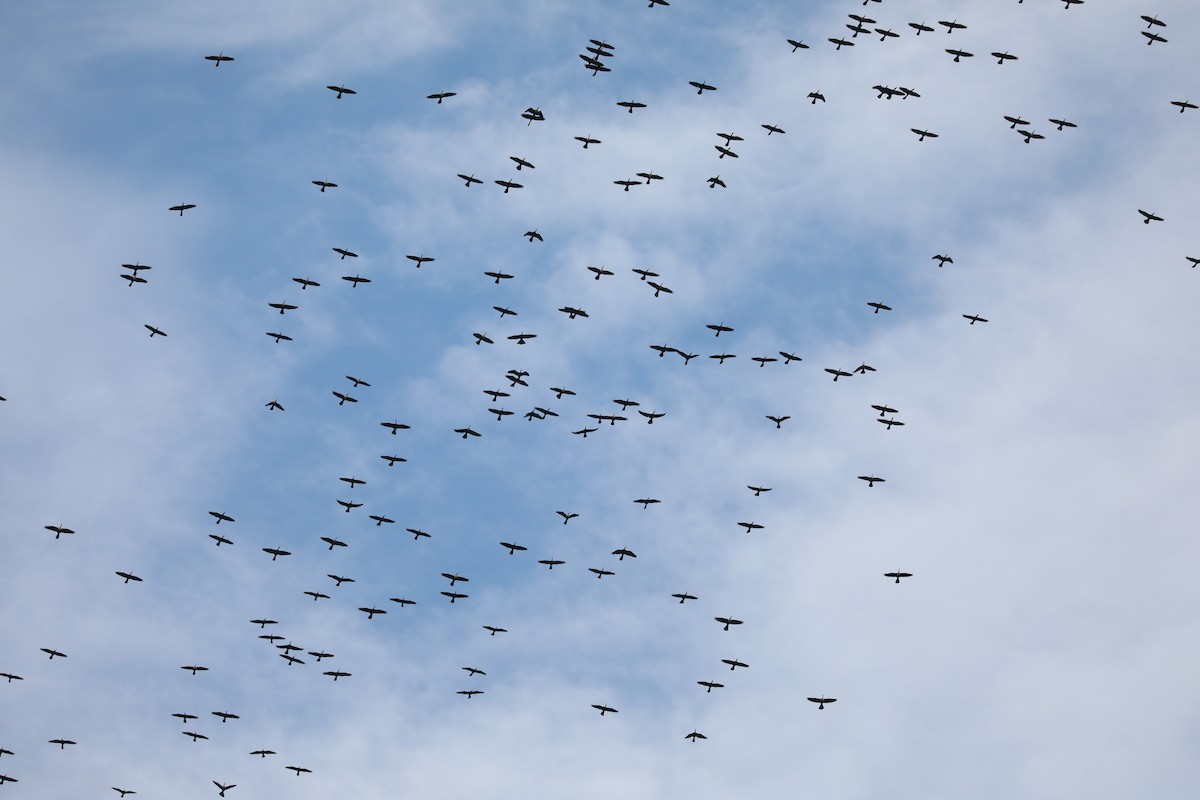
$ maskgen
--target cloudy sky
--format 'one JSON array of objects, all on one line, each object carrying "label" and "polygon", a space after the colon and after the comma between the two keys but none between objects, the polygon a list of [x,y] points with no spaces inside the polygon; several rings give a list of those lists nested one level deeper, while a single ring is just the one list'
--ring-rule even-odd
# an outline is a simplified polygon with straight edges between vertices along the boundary
[{"label": "cloudy sky", "polygon": [[[0,794],[40,798],[108,796],[114,786],[148,797],[247,797],[773,797],[785,792],[842,798],[1178,796],[1200,781],[1200,591],[1196,584],[1197,320],[1200,113],[1170,103],[1200,99],[1200,9],[1180,0],[1140,8],[1094,0],[786,4],[749,0],[459,2],[58,3],[4,9],[0,40],[11,68],[0,94],[5,254],[0,302],[0,608],[0,691]],[[611,43],[610,72],[592,76],[580,59],[593,38]],[[875,19],[845,48],[849,13]],[[150,265],[136,286],[121,278],[129,263]],[[664,178],[621,191],[641,171]],[[917,94],[878,98],[877,84]]]}]

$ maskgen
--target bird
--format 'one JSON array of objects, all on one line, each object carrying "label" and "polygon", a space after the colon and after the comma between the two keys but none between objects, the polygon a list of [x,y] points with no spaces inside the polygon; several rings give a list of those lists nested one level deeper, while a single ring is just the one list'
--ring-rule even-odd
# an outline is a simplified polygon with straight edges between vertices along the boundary
[{"label": "bird", "polygon": [[326,88],[337,93],[335,99],[341,99],[343,95],[354,95],[358,93],[354,90],[341,86],[328,85]]},{"label": "bird", "polygon": [[723,188],[727,188],[726,184],[718,175],[707,179],[710,188],[715,188],[716,186],[720,186]]},{"label": "bird", "polygon": [[153,338],[156,334],[167,338],[167,334],[163,331],[156,327],[148,324],[144,324],[144,327],[150,331],[150,338]]},{"label": "bird", "polygon": [[699,739],[708,739],[705,735],[695,730],[684,737],[684,738],[689,739],[694,743]]},{"label": "bird", "polygon": [[168,210],[173,211],[178,211],[180,216],[182,217],[185,211],[196,207],[195,204],[188,203],[185,203],[170,207]]},{"label": "bird", "polygon": [[682,592],[680,593],[675,593],[670,596],[679,599],[679,604],[684,604],[688,600],[695,600],[699,598],[686,592]]},{"label": "bird", "polygon": [[973,325],[977,322],[983,323],[987,323],[988,320],[977,315],[970,315],[962,314],[963,318],[970,320],[970,325]]},{"label": "bird", "polygon": [[895,578],[895,583],[899,584],[901,579],[904,578],[911,577],[912,573],[897,571],[894,572],[884,573],[884,577]]},{"label": "bird", "polygon": [[45,653],[49,654],[49,660],[52,660],[56,657],[66,658],[68,656],[64,653],[50,648],[43,647],[39,649]]},{"label": "bird", "polygon": [[75,745],[77,742],[67,739],[60,738],[48,740],[48,743],[59,744],[60,746],[60,750],[65,750],[65,745]]},{"label": "bird", "polygon": [[802,40],[794,40],[790,38],[786,40],[788,44],[792,45],[792,51],[793,53],[800,49],[809,49],[809,45],[805,44]]},{"label": "bird", "polygon": [[127,572],[117,571],[115,574],[125,579],[124,583],[129,583],[130,581],[139,582],[143,582],[142,578],[132,573]]},{"label": "bird", "polygon": [[767,135],[769,136],[775,133],[783,134],[787,132],[779,127],[772,124],[762,124],[761,127],[767,130]]},{"label": "bird", "polygon": [[211,781],[218,787],[219,791],[219,797],[225,797],[225,791],[236,787],[236,784],[222,784],[215,780]]},{"label": "bird", "polygon": [[44,528],[55,533],[55,539],[59,539],[61,535],[67,534],[68,535],[75,534],[74,530],[58,525],[45,525]]},{"label": "bird", "polygon": [[603,716],[607,713],[618,713],[618,710],[614,708],[600,704],[592,704],[591,707],[600,711],[600,716]]},{"label": "bird", "polygon": [[333,247],[332,250],[340,254],[340,260],[343,260],[347,257],[357,258],[358,254],[347,249],[338,247]]},{"label": "bird", "polygon": [[484,182],[480,179],[475,178],[473,174],[469,175],[465,175],[460,173],[456,176],[465,181],[465,186],[469,189],[472,183],[482,183]]},{"label": "bird", "polygon": [[1184,113],[1187,109],[1197,109],[1198,106],[1188,101],[1170,101],[1171,104],[1179,107],[1180,113]]},{"label": "bird", "polygon": [[862,475],[858,476],[858,479],[865,481],[868,483],[869,488],[873,487],[874,483],[880,483],[885,482],[885,479],[875,476]]},{"label": "bird", "polygon": [[708,84],[702,81],[689,81],[689,85],[697,89],[697,95],[701,95],[705,91],[716,91],[717,87]]},{"label": "bird", "polygon": [[807,697],[808,702],[818,703],[818,709],[823,710],[825,703],[832,703],[836,702],[836,698],[820,697]]},{"label": "bird", "polygon": [[308,768],[297,766],[286,766],[285,769],[296,771],[295,772],[298,777],[302,773],[310,773],[313,771]]},{"label": "bird", "polygon": [[743,624],[743,621],[730,617],[714,617],[714,620],[724,625],[723,630],[728,631],[731,625],[739,625]]},{"label": "bird", "polygon": [[883,303],[879,302],[869,302],[866,304],[874,309],[873,313],[878,314],[880,310],[886,311],[890,311],[893,309],[891,307]]},{"label": "bird", "polygon": [[556,511],[556,514],[560,515],[563,519],[563,524],[566,525],[571,519],[579,516],[579,514],[572,512]]},{"label": "bird", "polygon": [[1138,209],[1138,213],[1144,217],[1143,222],[1148,225],[1152,221],[1163,221],[1163,218],[1153,213]]},{"label": "bird", "polygon": [[323,193],[325,192],[327,188],[337,188],[338,184],[323,180],[312,180],[311,183],[320,187],[320,192]]},{"label": "bird", "polygon": [[506,629],[489,625],[482,625],[484,629],[489,631],[491,636],[495,636],[496,633],[505,633],[508,631]]},{"label": "bird", "polygon": [[616,104],[627,109],[628,113],[632,114],[636,108],[645,108],[646,104],[636,101],[618,101]]},{"label": "bird", "polygon": [[713,688],[724,688],[724,684],[712,681],[697,681],[697,684],[701,685],[706,687],[706,693],[711,693]]},{"label": "bird", "polygon": [[912,128],[911,131],[919,136],[918,141],[923,141],[927,138],[938,138],[938,134],[925,130]]},{"label": "bird", "polygon": [[456,92],[443,91],[428,95],[426,99],[432,99],[436,100],[437,104],[442,104],[443,99],[455,96]]},{"label": "bird", "polygon": [[730,670],[735,671],[739,667],[748,668],[749,665],[735,658],[736,659],[722,659],[722,662],[730,665]]},{"label": "bird", "polygon": [[766,416],[767,419],[775,423],[777,429],[781,429],[781,425],[783,421],[790,419],[790,415],[779,416],[767,415]]},{"label": "bird", "polygon": [[584,150],[588,149],[589,144],[598,144],[602,143],[601,140],[595,139],[588,136],[574,136],[575,140],[582,142]]},{"label": "bird", "polygon": [[127,795],[132,794],[136,794],[136,790],[129,790],[116,787],[110,787],[115,791],[119,793],[119,797],[123,798]]},{"label": "bird", "polygon": [[236,59],[233,57],[225,56],[222,52],[216,55],[212,55],[204,56],[204,59],[214,62],[214,67],[219,67],[222,62],[230,62]]},{"label": "bird", "polygon": [[1002,64],[1008,60],[1018,60],[1018,56],[1012,55],[1006,51],[1004,52],[993,52],[990,54],[998,59],[998,64]]}]

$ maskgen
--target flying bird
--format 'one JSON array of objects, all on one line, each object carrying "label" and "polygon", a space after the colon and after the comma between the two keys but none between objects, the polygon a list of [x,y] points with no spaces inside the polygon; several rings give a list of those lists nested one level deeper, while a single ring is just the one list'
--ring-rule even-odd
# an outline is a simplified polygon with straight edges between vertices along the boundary
[{"label": "flying bird", "polygon": [[869,489],[873,487],[874,483],[880,483],[885,482],[885,479],[873,476],[863,475],[859,475],[858,479],[868,482]]},{"label": "flying bird", "polygon": [[810,702],[817,703],[819,710],[823,710],[825,704],[836,702],[836,698],[820,697],[809,697],[806,699]]},{"label": "flying bird", "polygon": [[184,203],[169,208],[170,211],[178,211],[180,216],[182,217],[184,212],[185,211],[196,207],[196,204]]},{"label": "flying bird", "polygon": [[204,59],[214,62],[214,67],[219,67],[222,62],[230,62],[236,59],[234,57],[224,56],[223,52],[216,55],[209,55],[204,57]]},{"label": "flying bird", "polygon": [[911,577],[912,573],[897,571],[883,574],[885,577],[894,578],[896,583],[899,585],[901,578]]},{"label": "flying bird", "polygon": [[341,99],[343,95],[355,95],[357,91],[341,86],[328,85],[326,88],[337,93],[335,99]]},{"label": "flying bird", "polygon": [[427,96],[427,99],[433,99],[437,101],[437,104],[442,104],[443,99],[455,96],[456,92],[441,91]]},{"label": "flying bird", "polygon": [[970,325],[973,325],[977,322],[984,323],[988,322],[988,320],[977,315],[969,315],[963,314],[963,318],[970,320]]},{"label": "flying bird", "polygon": [[323,193],[325,192],[327,188],[337,188],[338,184],[323,180],[313,180],[311,183],[320,187],[320,192]]},{"label": "flying bird", "polygon": [[728,631],[731,625],[738,625],[743,624],[743,621],[730,617],[714,617],[714,620],[724,625],[723,630]]}]

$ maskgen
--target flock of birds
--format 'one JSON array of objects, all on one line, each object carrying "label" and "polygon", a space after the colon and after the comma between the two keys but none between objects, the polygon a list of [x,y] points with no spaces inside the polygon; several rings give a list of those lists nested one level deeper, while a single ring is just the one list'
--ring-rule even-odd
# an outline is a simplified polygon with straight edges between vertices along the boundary
[{"label": "flock of birds", "polygon": [[[569,432],[582,438],[631,419],[630,408],[651,425],[668,413],[641,407],[641,402],[625,398],[612,400],[615,407],[590,412]],[[321,648],[306,649],[277,633],[258,633],[288,667],[333,660],[336,655]],[[517,389],[530,390],[530,372],[513,368],[502,375],[508,386],[483,389],[490,402],[485,409],[499,421],[518,413],[505,407]],[[844,35],[827,38],[837,50],[856,46],[858,36],[878,35],[880,43],[902,35],[865,14],[849,13],[849,39]],[[576,392],[560,384],[548,387],[554,401],[533,399],[523,417],[529,421],[555,419]],[[616,45],[593,38],[579,57],[592,76],[610,72]],[[440,593],[451,605],[470,599],[465,589],[473,579],[450,569],[439,574],[448,582]],[[236,545],[230,529],[237,521],[230,513],[210,510],[216,530],[206,535],[219,547]],[[355,579],[335,571],[325,574],[331,584],[303,591],[313,602],[330,601],[342,586],[355,583]],[[330,391],[338,406],[359,403],[358,390],[371,388],[370,381],[346,374],[347,383]],[[370,621],[418,602],[406,597],[389,597],[394,607],[375,601],[354,607]],[[356,490],[368,480],[347,474],[339,479],[349,495],[334,499],[348,515],[365,504],[356,498]],[[760,368],[781,362],[785,366],[804,361],[801,356],[784,348],[748,358]],[[169,713],[183,723],[182,735],[196,742],[209,739],[197,723],[202,716],[185,710]],[[731,132],[717,132],[717,161],[740,158],[735,148],[744,137]],[[674,294],[657,272],[643,267],[631,270],[657,297]],[[149,283],[150,264],[124,264],[120,276],[132,287]],[[872,404],[875,420],[889,430],[906,425],[889,404]],[[701,353],[657,342],[648,346],[659,357],[678,356],[686,366]],[[1007,115],[1003,118],[1027,143],[1044,138],[1022,116]],[[613,180],[625,192],[666,178],[653,172],[639,172],[632,177]],[[1148,29],[1141,32],[1149,45],[1167,43],[1161,32],[1167,25],[1155,16],[1142,15]],[[824,367],[834,382],[876,371],[865,361],[855,368]],[[880,99],[922,97],[911,87],[874,85]],[[302,311],[298,298],[268,302],[269,308],[285,320],[290,312]],[[528,126],[548,119],[540,107],[527,107],[520,115]],[[321,289],[321,283],[305,275],[292,278],[300,293]],[[397,524],[386,511],[373,509],[368,517],[375,527]],[[497,542],[509,557],[525,553],[529,547],[514,540]],[[333,535],[319,537],[330,552],[350,547],[350,542]],[[736,331],[734,327],[723,322],[707,324],[715,341]],[[564,305],[557,309],[572,320],[590,318],[587,311],[576,305]],[[493,180],[505,194],[525,187],[512,176]],[[520,347],[537,338],[536,333],[519,330],[505,336]],[[344,85],[327,85],[336,100],[356,97],[357,91]],[[393,437],[411,426],[394,419],[377,423]],[[744,621],[727,613],[712,618],[726,632]],[[516,173],[537,169],[529,157],[512,155]],[[821,692],[806,698],[820,710],[838,700]],[[610,552],[618,564],[638,557],[634,551],[623,546]],[[955,18],[936,22],[949,35],[968,27]],[[44,525],[58,540],[77,531],[60,523]],[[206,717],[218,718],[222,726],[241,717],[227,710],[212,710]],[[497,340],[485,331],[472,332],[475,346],[494,346]],[[353,677],[352,671],[331,668],[320,671],[334,682]],[[370,278],[356,273],[340,276],[353,288],[372,283]],[[0,746],[0,767],[12,762],[16,773],[19,761],[13,751]],[[274,561],[293,554],[278,546],[265,546],[260,549]],[[358,253],[342,245],[331,248],[341,262],[358,258]],[[435,257],[412,253],[406,257],[418,269],[435,262]],[[615,103],[630,115],[647,106],[637,100],[622,100]],[[483,273],[496,284],[514,279],[515,275],[495,269]],[[126,569],[114,572],[125,584],[143,583],[144,578]],[[892,312],[892,307],[879,299],[865,302],[872,314]],[[586,266],[597,283],[615,274],[602,266]],[[293,341],[293,336],[280,329],[264,331],[277,344]],[[738,353],[723,351],[706,355],[718,365],[739,357]],[[688,81],[698,96],[719,89],[706,81]],[[323,178],[311,180],[321,193],[332,193],[339,184]],[[466,424],[452,430],[464,439],[481,437],[481,432]],[[457,692],[469,700],[486,692],[473,682]],[[536,562],[552,571],[566,561],[548,554]],[[463,665],[466,680],[488,676],[486,671],[474,665]],[[236,59],[223,53],[203,57],[218,68]],[[602,716],[620,713],[618,708],[603,701],[591,705]],[[457,173],[468,189],[485,182],[473,173]],[[897,569],[882,574],[896,583],[913,576],[912,572]],[[868,473],[856,477],[870,487],[887,482],[884,477]],[[49,661],[68,659],[67,653],[53,647],[42,647]],[[452,91],[439,91],[426,96],[440,105],[457,95]],[[198,662],[178,667],[196,677],[210,669]],[[909,22],[915,36],[938,30],[924,22]],[[748,535],[765,527],[750,519],[736,522]],[[736,658],[722,658],[731,673],[751,665]],[[259,616],[248,621],[263,631],[279,621]],[[390,452],[379,456],[390,468],[408,459]],[[417,527],[405,528],[417,543],[434,535]],[[237,785],[223,779],[212,781],[221,797]],[[616,573],[605,566],[586,567],[599,580]],[[706,678],[695,682],[709,693],[726,685]],[[585,150],[603,143],[590,135],[575,136]],[[700,599],[687,591],[670,594],[680,605]],[[957,63],[974,53],[958,48],[944,49]],[[922,128],[911,128],[920,141],[938,138],[938,133]],[[939,253],[931,257],[939,269],[955,262],[950,255]],[[1018,56],[1005,51],[993,51],[998,64],[1019,60]],[[169,336],[158,324],[144,323],[151,338]],[[4,670],[0,675],[8,684],[24,682],[25,676]],[[772,491],[773,487],[753,484],[746,487],[756,498]],[[500,320],[520,316],[515,310],[495,304]],[[765,418],[780,430],[790,415],[770,414]],[[285,405],[276,397],[265,404],[268,411],[285,413]],[[1164,221],[1161,216],[1139,208],[1144,224]],[[1077,125],[1063,118],[1049,118],[1059,132]],[[632,500],[646,509],[662,500],[646,495]],[[58,736],[47,742],[64,750],[77,742]],[[580,515],[574,511],[556,510],[564,526]],[[961,315],[971,325],[987,323],[989,319],[974,313]],[[776,124],[763,123],[766,137],[787,132]],[[534,228],[522,234],[531,242],[544,242],[544,235]],[[481,626],[491,638],[507,632],[501,625]],[[786,39],[793,53],[811,47],[802,40]],[[182,216],[197,205],[185,202],[168,208]],[[299,776],[313,771],[305,766],[290,764],[283,767]],[[263,760],[277,752],[262,747],[248,753]],[[823,91],[814,91],[807,95],[812,104],[827,102]],[[1186,100],[1171,101],[1182,113],[1198,106]],[[719,173],[706,180],[710,188],[727,186]],[[682,737],[693,742],[708,738],[696,728]],[[115,785],[112,789],[123,798],[137,791]],[[0,785],[19,782],[13,775],[0,774]],[[649,7],[671,5],[665,0],[650,0]],[[1085,0],[1063,0],[1066,9]],[[1200,259],[1187,257],[1194,268]]]}]

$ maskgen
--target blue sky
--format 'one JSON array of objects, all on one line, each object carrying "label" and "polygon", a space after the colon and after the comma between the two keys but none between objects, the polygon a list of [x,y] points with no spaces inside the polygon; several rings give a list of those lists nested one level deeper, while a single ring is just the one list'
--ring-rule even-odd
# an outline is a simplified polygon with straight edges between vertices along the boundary
[{"label": "blue sky", "polygon": [[[1194,42],[1200,12],[1178,0],[1132,11],[1101,3],[830,2],[799,10],[764,2],[447,3],[360,3],[52,4],[3,11],[0,42],[20,73],[0,90],[7,256],[0,302],[0,512],[4,533],[0,669],[25,679],[0,685],[3,794],[75,798],[127,787],[142,796],[207,797],[232,782],[230,796],[625,797],[772,795],[787,790],[850,798],[1173,795],[1194,784],[1199,704],[1192,468],[1198,439],[1195,295],[1197,110],[1181,114],[1169,101],[1200,98]],[[869,14],[901,37],[834,50],[850,14]],[[620,398],[663,413],[573,437]],[[594,37],[615,44],[611,73],[591,76],[577,57]],[[335,658],[287,666],[263,632]],[[1143,10],[1164,19],[1167,42],[1145,45]],[[1002,117],[1019,114],[1046,138],[1025,144]],[[737,159],[718,159],[716,131],[741,134]],[[653,269],[673,292],[656,298],[632,269]],[[877,100],[874,83],[917,89],[920,98]],[[627,192],[612,183],[643,170],[665,179]],[[151,264],[146,285],[127,286],[121,263]],[[871,404],[893,405],[905,426],[885,430]],[[470,577],[453,606],[442,571]],[[877,368],[833,383],[824,368]],[[528,370],[530,387],[509,387],[507,369]],[[805,698],[820,693],[839,699],[821,712]],[[729,614],[746,623],[726,633],[713,618]],[[655,343],[699,355],[658,358]],[[526,188],[503,194],[494,179],[518,179]],[[899,568],[915,574],[898,586],[882,574]],[[755,365],[785,350],[804,360]],[[526,421],[535,405],[561,416]],[[954,64],[947,46],[977,54]],[[55,541],[46,524],[78,531]],[[359,92],[336,100],[327,83]],[[697,97],[691,79],[719,87]],[[216,528],[209,510],[237,518]],[[969,25],[947,35],[940,18]],[[1020,56],[997,66],[992,49]]]}]

